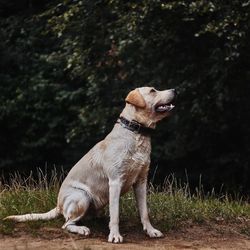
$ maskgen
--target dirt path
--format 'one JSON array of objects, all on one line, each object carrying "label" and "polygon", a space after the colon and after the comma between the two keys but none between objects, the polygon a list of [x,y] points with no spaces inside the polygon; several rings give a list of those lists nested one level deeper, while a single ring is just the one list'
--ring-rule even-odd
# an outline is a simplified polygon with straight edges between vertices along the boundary
[{"label": "dirt path", "polygon": [[74,240],[73,238],[63,239],[45,240],[37,238],[25,237],[19,237],[21,238],[13,239],[5,238],[0,241],[0,245],[2,250],[28,250],[26,249],[35,250],[58,250],[75,249],[90,250],[120,249],[128,250],[133,249],[153,249],[162,250],[193,249],[208,250],[212,249],[239,250],[241,249],[248,250],[250,249],[250,241],[245,239],[229,239],[225,238],[217,239],[209,238],[190,241],[189,240],[165,238],[160,240],[150,240],[152,241],[144,240],[132,241],[128,238],[126,242],[122,244],[117,245],[113,245],[106,243],[104,239],[88,239]]},{"label": "dirt path", "polygon": [[241,250],[250,250],[250,237],[239,233],[229,226],[225,227],[217,226],[206,226],[194,226],[177,231],[168,232],[164,238],[155,240],[147,238],[143,233],[136,232],[136,233],[129,232],[125,235],[125,242],[122,244],[111,244],[106,242],[107,236],[103,234],[101,235],[94,234],[89,238],[84,238],[79,236],[61,232],[60,230],[51,228],[47,229],[39,230],[39,234],[35,236],[28,233],[19,233],[14,236],[0,236],[0,249],[3,250],[66,250],[106,250],[110,249],[114,250],[147,249],[168,250],[187,249],[212,250],[210,249]]}]

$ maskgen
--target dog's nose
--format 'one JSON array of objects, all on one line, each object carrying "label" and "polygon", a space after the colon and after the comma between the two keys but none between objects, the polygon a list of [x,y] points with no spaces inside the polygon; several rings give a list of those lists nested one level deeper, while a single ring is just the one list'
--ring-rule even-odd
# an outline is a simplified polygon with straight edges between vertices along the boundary
[{"label": "dog's nose", "polygon": [[171,89],[171,90],[174,94],[176,97],[177,93],[177,90],[175,89]]}]

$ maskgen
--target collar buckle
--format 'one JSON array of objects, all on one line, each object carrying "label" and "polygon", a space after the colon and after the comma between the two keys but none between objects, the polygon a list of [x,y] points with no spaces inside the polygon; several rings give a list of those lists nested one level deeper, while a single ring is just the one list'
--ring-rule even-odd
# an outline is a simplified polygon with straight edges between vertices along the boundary
[{"label": "collar buckle", "polygon": [[138,133],[140,133],[140,130],[142,126],[137,122],[136,121],[132,122],[134,121],[130,121],[129,126],[130,124],[132,128],[133,126],[134,131]]}]

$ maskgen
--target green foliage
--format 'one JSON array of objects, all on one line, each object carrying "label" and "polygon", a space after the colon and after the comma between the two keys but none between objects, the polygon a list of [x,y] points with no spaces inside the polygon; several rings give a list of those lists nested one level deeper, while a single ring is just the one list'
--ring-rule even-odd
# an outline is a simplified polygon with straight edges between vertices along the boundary
[{"label": "green foliage", "polygon": [[33,7],[27,12],[20,11],[15,16],[10,14],[0,20],[1,35],[0,50],[0,94],[0,122],[1,126],[0,147],[0,167],[4,170],[11,168],[25,169],[52,164],[70,166],[111,129],[124,104],[123,100],[129,90],[135,87],[145,85],[153,85],[161,89],[174,87],[179,89],[179,101],[176,112],[169,122],[163,122],[159,126],[153,142],[153,165],[160,165],[154,177],[161,182],[168,172],[176,172],[179,177],[185,176],[184,168],[189,172],[191,183],[197,183],[202,173],[205,185],[220,187],[223,183],[228,190],[239,189],[247,192],[249,176],[249,129],[248,116],[249,70],[249,1],[234,1],[230,2],[218,1],[170,1],[150,0],[137,1],[105,0],[93,1],[87,0],[77,1],[66,0],[62,1],[50,1],[45,7],[32,0]]}]

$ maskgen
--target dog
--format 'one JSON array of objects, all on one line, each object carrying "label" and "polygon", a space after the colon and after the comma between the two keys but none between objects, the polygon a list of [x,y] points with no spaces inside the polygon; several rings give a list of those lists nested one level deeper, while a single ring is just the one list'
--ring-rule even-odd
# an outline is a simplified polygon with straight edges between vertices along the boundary
[{"label": "dog", "polygon": [[66,221],[62,228],[70,232],[80,234],[85,236],[90,234],[90,230],[85,226],[75,225],[89,210],[98,211],[109,203],[110,220],[109,225],[110,231],[107,242],[120,243],[124,241],[119,231],[119,197],[133,187],[143,229],[149,237],[163,237],[162,233],[151,225],[149,218],[146,199],[147,177],[150,163],[151,143],[151,134],[155,129],[157,122],[170,115],[175,106],[173,104],[176,94],[174,89],[159,91],[152,87],[141,87],[133,90],[128,94],[125,100],[126,104],[111,132],[107,135],[105,139],[96,144],[89,152],[80,159],[70,171],[62,184],[58,196],[57,207],[46,213],[9,216],[5,218],[20,222],[34,220],[49,220],[62,214]]}]

